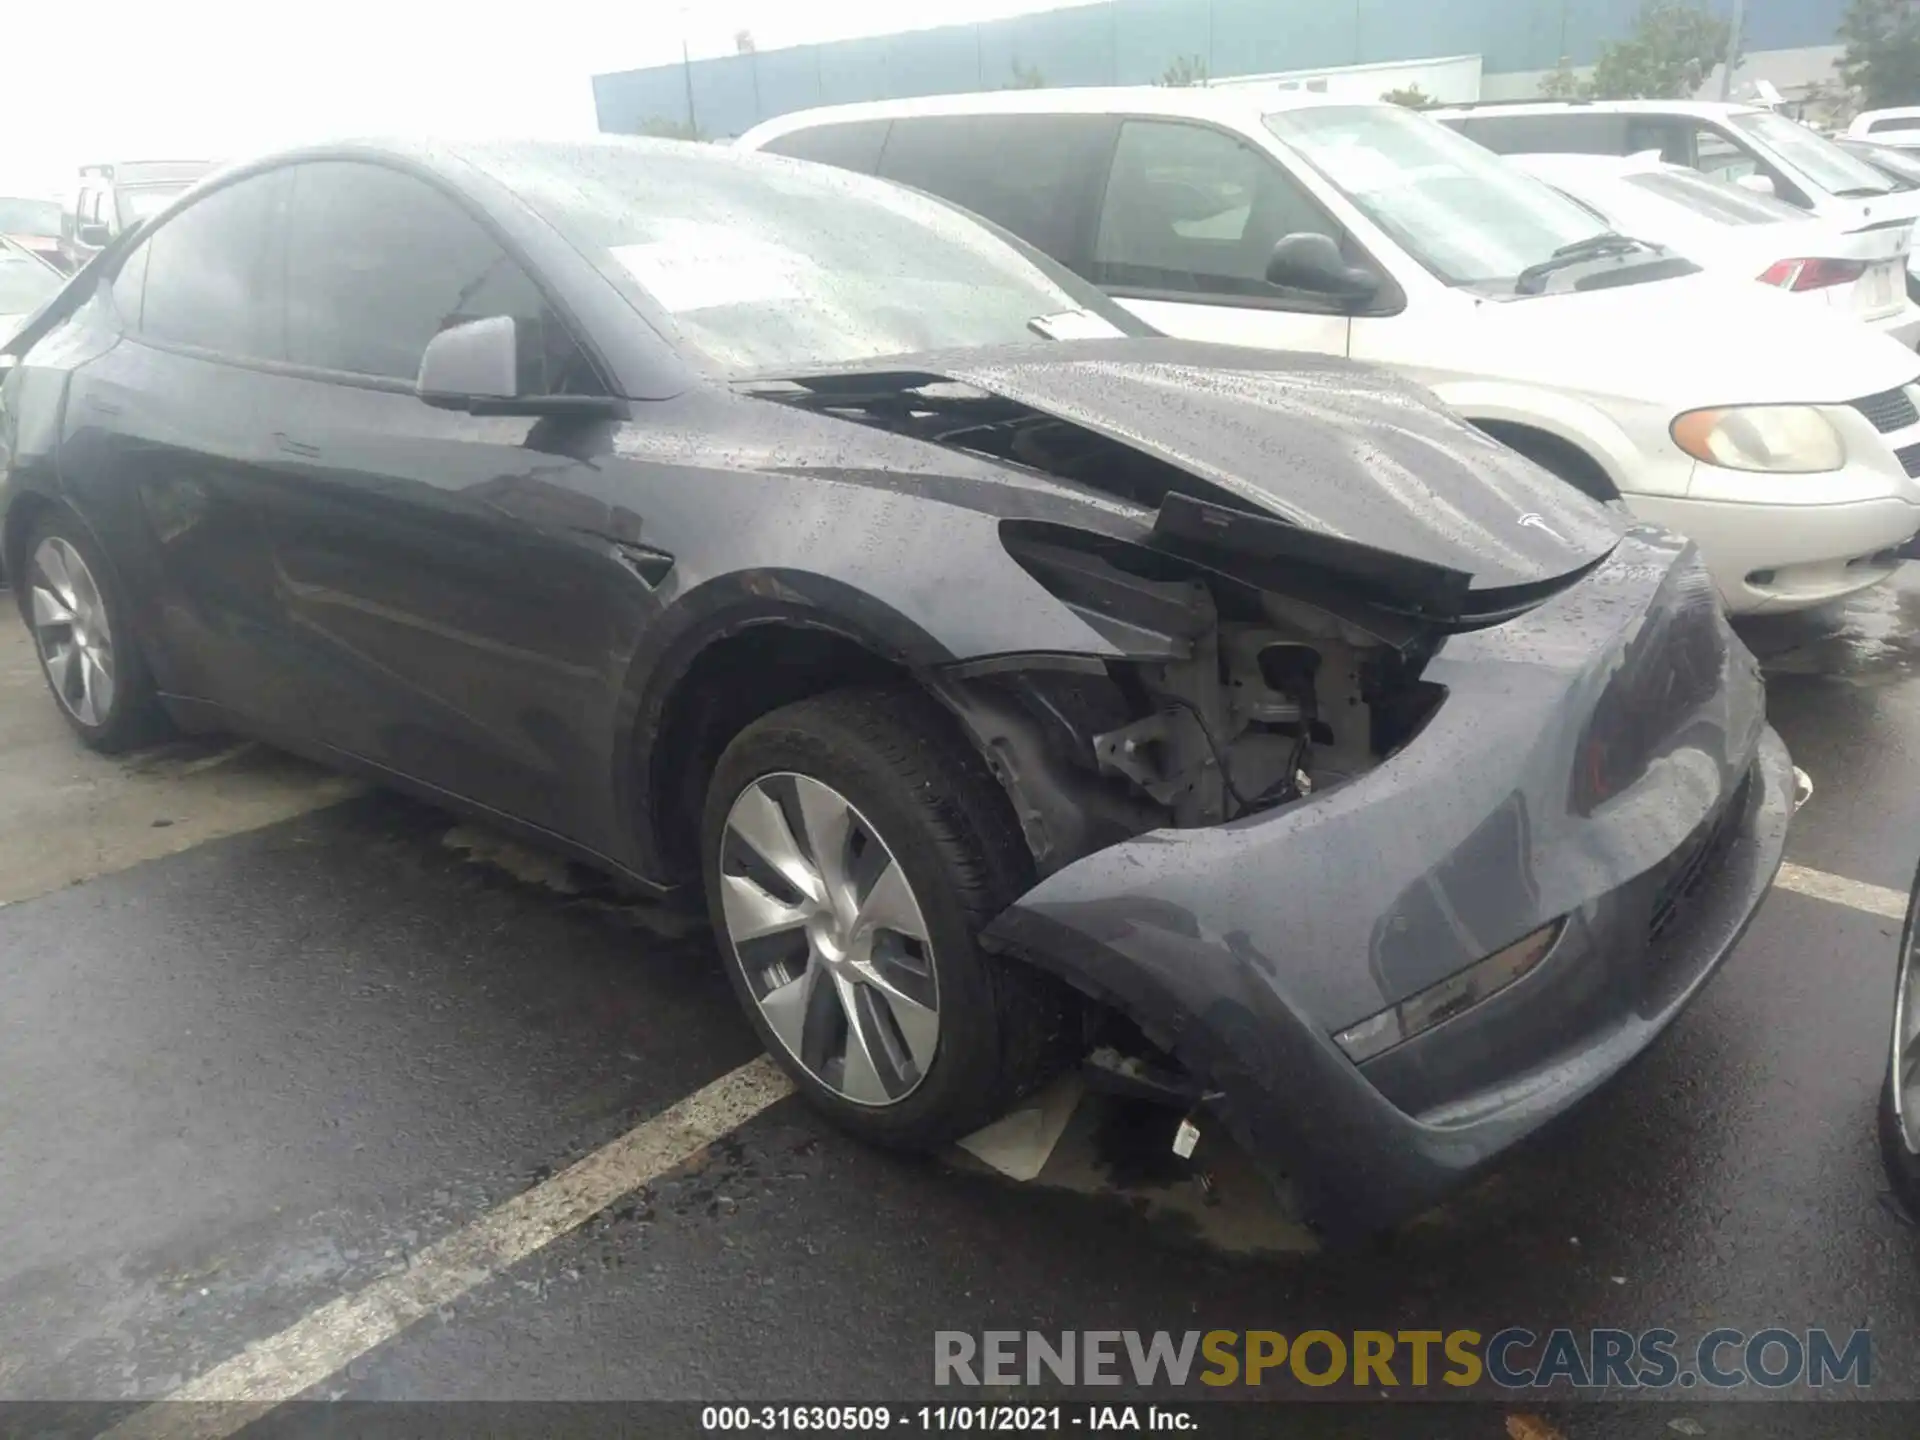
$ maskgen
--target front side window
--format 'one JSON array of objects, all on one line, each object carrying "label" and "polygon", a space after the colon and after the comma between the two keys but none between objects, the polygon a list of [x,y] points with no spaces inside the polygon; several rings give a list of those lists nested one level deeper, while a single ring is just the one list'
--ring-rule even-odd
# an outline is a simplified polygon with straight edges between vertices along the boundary
[{"label": "front side window", "polygon": [[924,190],[994,221],[1062,263],[1077,269],[1084,263],[1087,225],[1113,123],[1100,115],[1043,115],[918,117],[894,120],[879,161],[881,177]]},{"label": "front side window", "polygon": [[1603,154],[1629,153],[1626,122],[1621,116],[1604,113],[1566,113],[1562,114],[1518,115],[1473,114],[1443,122],[1477,143],[1499,154],[1556,153],[1580,153]]},{"label": "front side window", "polygon": [[593,393],[601,389],[593,369],[532,281],[472,216],[446,195],[420,179],[385,166],[330,160],[292,168],[286,272],[288,359],[295,364],[359,376],[413,382],[428,342],[443,329],[469,321],[506,314],[517,321],[521,394]]},{"label": "front side window", "polygon": [[1866,197],[1889,193],[1897,188],[1893,181],[1806,126],[1770,112],[1759,111],[1732,115],[1729,123],[1737,131],[1771,151],[1807,177],[1817,188],[1841,197]]},{"label": "front side window", "polygon": [[131,186],[118,191],[118,211],[121,227],[130,229],[153,217],[189,188],[186,183]]},{"label": "front side window", "polygon": [[1692,132],[1692,168],[1704,175],[1723,182],[1733,182],[1752,176],[1760,171],[1759,161],[1750,151],[1732,142],[1728,137],[1713,129],[1702,127]]},{"label": "front side window", "polygon": [[939,200],[850,172],[744,152],[636,143],[626,145],[501,147],[474,157],[587,256],[631,284],[634,302],[656,306],[693,353],[722,372],[739,375],[855,363],[918,351],[1034,342],[1033,322],[1081,310],[1111,334],[1144,332],[1084,282]]},{"label": "front side window", "polygon": [[1270,156],[1222,131],[1201,125],[1130,119],[1120,130],[1094,248],[1094,278],[1104,285],[1204,294],[1275,295],[1264,276],[1275,244],[1287,234],[1310,231],[1341,239],[1339,228]]},{"label": "front side window", "polygon": [[767,152],[835,166],[864,174],[874,174],[878,166],[882,147],[887,138],[889,121],[878,120],[820,125],[788,133],[769,141],[764,147]]},{"label": "front side window", "polygon": [[282,354],[277,306],[273,300],[269,259],[277,232],[277,174],[254,176],[209,192],[156,229],[122,264],[121,275],[143,274],[145,290],[133,316],[116,284],[116,306],[144,339],[167,345],[180,345],[241,359],[280,359]]},{"label": "front side window", "polygon": [[1423,266],[1448,284],[1511,292],[1517,277],[1528,267],[1552,259],[1556,250],[1596,235],[1595,216],[1550,187],[1450,129],[1395,105],[1364,105],[1289,110],[1266,116],[1265,125]]}]

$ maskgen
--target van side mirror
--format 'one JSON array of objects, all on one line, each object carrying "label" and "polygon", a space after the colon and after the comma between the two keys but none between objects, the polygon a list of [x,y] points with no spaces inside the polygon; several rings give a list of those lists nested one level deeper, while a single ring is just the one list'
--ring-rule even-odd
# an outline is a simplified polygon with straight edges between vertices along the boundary
[{"label": "van side mirror", "polygon": [[512,316],[496,315],[456,324],[434,335],[423,352],[415,386],[417,398],[430,406],[480,415],[556,416],[561,415],[617,416],[626,412],[625,402],[608,396],[523,394],[520,389],[518,324]]},{"label": "van side mirror", "polygon": [[1777,198],[1777,189],[1771,177],[1763,173],[1753,172],[1740,177],[1735,183],[1755,193]]},{"label": "van side mirror", "polygon": [[1348,265],[1333,238],[1318,232],[1297,232],[1283,237],[1273,249],[1264,274],[1268,282],[1278,287],[1325,296],[1356,305],[1370,299],[1380,291],[1381,279],[1370,271]]}]

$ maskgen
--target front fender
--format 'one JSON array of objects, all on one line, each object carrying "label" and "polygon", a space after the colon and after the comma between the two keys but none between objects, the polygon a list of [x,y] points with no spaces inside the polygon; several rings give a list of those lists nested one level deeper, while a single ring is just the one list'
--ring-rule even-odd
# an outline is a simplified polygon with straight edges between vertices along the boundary
[{"label": "front fender", "polygon": [[1647,458],[1641,446],[1615,418],[1580,397],[1541,388],[1493,380],[1437,381],[1431,386],[1437,395],[1460,415],[1473,422],[1499,421],[1549,434],[1591,457],[1621,494],[1649,489]]}]

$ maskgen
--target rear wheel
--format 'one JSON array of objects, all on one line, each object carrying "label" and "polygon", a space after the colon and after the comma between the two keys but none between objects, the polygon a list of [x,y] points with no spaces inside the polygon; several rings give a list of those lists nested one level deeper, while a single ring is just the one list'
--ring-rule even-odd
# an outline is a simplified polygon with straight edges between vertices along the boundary
[{"label": "rear wheel", "polygon": [[37,521],[24,549],[25,573],[17,579],[20,606],[32,633],[42,671],[66,721],[86,745],[105,754],[123,751],[155,739],[166,727],[151,677],[133,639],[126,605],[95,542],[77,519],[54,511]]},{"label": "rear wheel", "polygon": [[724,752],[709,788],[703,823],[705,875],[711,917],[734,988],[764,1044],[812,1101],[840,1126],[871,1142],[914,1148],[944,1144],[995,1118],[1047,1078],[1064,1053],[1069,1011],[1062,993],[1044,976],[979,948],[979,931],[1031,883],[1031,866],[1003,793],[936,704],[909,688],[839,691],[784,707],[748,727]]}]

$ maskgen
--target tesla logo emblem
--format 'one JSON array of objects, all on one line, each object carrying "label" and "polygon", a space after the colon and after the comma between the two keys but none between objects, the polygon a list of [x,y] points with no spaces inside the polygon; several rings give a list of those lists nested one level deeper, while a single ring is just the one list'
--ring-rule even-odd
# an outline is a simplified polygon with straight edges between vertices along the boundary
[{"label": "tesla logo emblem", "polygon": [[1535,528],[1564,543],[1564,538],[1551,528],[1538,513],[1528,512],[1520,515],[1517,522],[1520,526]]}]

